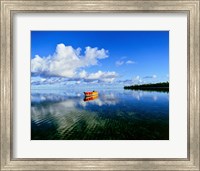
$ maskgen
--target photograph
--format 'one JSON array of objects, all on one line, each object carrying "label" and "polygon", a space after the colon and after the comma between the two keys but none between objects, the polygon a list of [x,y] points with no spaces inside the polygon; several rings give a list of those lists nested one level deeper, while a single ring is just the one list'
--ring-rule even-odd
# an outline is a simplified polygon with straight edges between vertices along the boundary
[{"label": "photograph", "polygon": [[77,170],[118,170],[170,171],[179,170],[196,171],[200,169],[200,155],[199,151],[200,137],[199,121],[200,107],[200,49],[199,42],[200,0],[147,0],[136,1],[132,0],[79,1],[69,0],[58,1],[54,0],[21,1],[17,0],[1,0],[1,27],[0,31],[1,39],[0,81],[1,87],[0,130],[0,170],[5,171],[23,170],[30,171],[41,171],[58,170],[62,171]]},{"label": "photograph", "polygon": [[66,30],[59,31],[39,30],[32,30],[30,34],[31,38],[31,47],[30,58],[31,66],[30,70],[31,78],[30,88],[31,96],[31,140],[169,140],[169,44],[169,31],[161,30],[150,31],[138,30],[94,30],[88,31]]}]

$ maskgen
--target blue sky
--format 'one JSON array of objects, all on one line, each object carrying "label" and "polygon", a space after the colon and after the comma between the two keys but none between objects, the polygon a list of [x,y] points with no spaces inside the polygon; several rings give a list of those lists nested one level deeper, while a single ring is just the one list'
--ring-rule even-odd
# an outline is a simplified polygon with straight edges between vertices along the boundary
[{"label": "blue sky", "polygon": [[63,86],[68,85],[72,86],[81,84],[85,86],[98,85],[122,86],[126,85],[150,83],[168,81],[169,67],[169,31],[31,31],[31,80],[32,86]]}]

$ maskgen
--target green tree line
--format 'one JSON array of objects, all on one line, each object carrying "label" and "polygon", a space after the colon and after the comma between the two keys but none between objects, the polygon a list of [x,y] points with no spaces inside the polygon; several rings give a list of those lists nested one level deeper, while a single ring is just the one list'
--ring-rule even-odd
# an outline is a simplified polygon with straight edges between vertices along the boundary
[{"label": "green tree line", "polygon": [[138,90],[136,89],[141,90],[139,89],[144,90],[163,90],[161,89],[169,90],[169,82],[159,82],[161,83],[156,83],[144,84],[138,85],[124,86],[124,89],[133,89]]}]

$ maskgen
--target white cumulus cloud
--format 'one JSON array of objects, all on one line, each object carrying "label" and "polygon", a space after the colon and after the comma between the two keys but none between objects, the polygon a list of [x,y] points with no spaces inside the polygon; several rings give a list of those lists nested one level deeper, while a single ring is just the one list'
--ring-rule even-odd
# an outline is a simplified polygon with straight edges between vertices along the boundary
[{"label": "white cumulus cloud", "polygon": [[37,54],[31,61],[32,85],[58,84],[62,85],[73,83],[79,84],[81,83],[113,83],[118,76],[117,72],[111,71],[113,72],[107,71],[102,71],[100,70],[96,72],[86,72],[84,69],[91,66],[98,65],[98,61],[108,57],[108,51],[104,49],[100,49],[96,48],[86,47],[82,56],[80,48],[75,49],[71,46],[66,46],[63,44],[58,44],[56,48],[55,53],[46,57],[41,57]]},{"label": "white cumulus cloud", "polygon": [[118,75],[116,72],[107,72],[99,71],[95,73],[90,73],[90,74],[85,72],[83,71],[81,72],[80,75],[83,75],[83,72],[84,72],[84,75],[85,76],[84,79],[85,82],[92,82],[97,80],[99,82],[104,82],[111,83],[115,80]]},{"label": "white cumulus cloud", "polygon": [[[124,64],[135,64],[135,61],[129,60],[119,60],[115,62],[116,67],[117,66],[120,66]],[[123,57],[122,59],[124,59]]]},{"label": "white cumulus cloud", "polygon": [[135,64],[135,62],[131,60],[129,60],[125,62],[127,63],[125,64]]},{"label": "white cumulus cloud", "polygon": [[55,76],[59,76],[68,78],[72,78],[76,76],[77,75],[77,71],[82,68],[91,66],[96,65],[98,64],[98,60],[103,59],[108,57],[108,51],[104,49],[98,49],[96,46],[95,48],[87,47],[86,46],[84,54],[82,57],[81,53],[81,49],[79,48],[75,49],[71,46],[66,46],[63,44],[58,44],[55,53],[51,56],[45,57],[41,57],[37,54],[31,61],[31,70],[32,74],[36,75]]}]

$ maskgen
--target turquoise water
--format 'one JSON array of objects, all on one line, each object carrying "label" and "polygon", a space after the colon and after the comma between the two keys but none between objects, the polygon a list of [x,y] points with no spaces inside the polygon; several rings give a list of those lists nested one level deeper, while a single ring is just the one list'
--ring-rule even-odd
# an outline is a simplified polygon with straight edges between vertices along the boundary
[{"label": "turquoise water", "polygon": [[98,98],[88,101],[84,101],[84,97],[83,90],[70,89],[66,90],[62,89],[56,90],[31,90],[31,139],[34,140],[169,140],[169,93],[167,92],[125,90],[118,88],[120,89],[108,90],[98,90],[99,94]]}]

